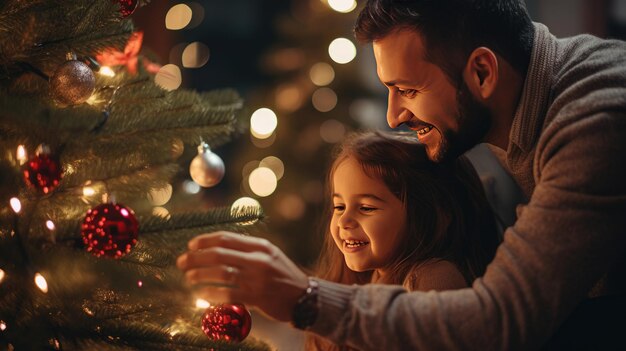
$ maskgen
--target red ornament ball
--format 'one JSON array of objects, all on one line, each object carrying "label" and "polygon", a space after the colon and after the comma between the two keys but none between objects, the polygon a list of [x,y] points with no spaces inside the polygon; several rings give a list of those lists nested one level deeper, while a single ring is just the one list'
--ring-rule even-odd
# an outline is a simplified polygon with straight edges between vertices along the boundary
[{"label": "red ornament ball", "polygon": [[138,223],[132,210],[120,204],[116,204],[106,203],[89,210],[83,222],[81,232],[87,251],[98,257],[105,256],[115,258],[119,258],[130,252],[132,248],[136,245],[138,236]]},{"label": "red ornament ball", "polygon": [[138,5],[138,0],[115,0],[113,1],[119,3],[120,7],[120,12],[122,16],[123,17],[127,17],[131,15],[136,9]]},{"label": "red ornament ball", "polygon": [[28,185],[38,189],[38,190],[44,194],[50,193],[59,183],[62,176],[62,172],[58,158],[51,155],[42,153],[37,155],[28,161],[23,172],[25,181]]},{"label": "red ornament ball", "polygon": [[245,339],[248,335],[251,329],[252,320],[249,312],[243,304],[219,304],[208,307],[202,317],[202,329],[209,339],[214,340],[222,340],[234,342],[239,342]]}]

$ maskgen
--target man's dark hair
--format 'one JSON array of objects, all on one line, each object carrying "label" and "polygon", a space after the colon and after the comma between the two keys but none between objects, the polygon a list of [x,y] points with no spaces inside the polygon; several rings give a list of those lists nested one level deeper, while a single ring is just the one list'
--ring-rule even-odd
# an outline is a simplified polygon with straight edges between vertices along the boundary
[{"label": "man's dark hair", "polygon": [[360,13],[356,22],[355,31],[356,38],[362,42],[373,42],[398,29],[410,29],[418,32],[424,41],[427,53],[425,59],[440,67],[453,82],[457,82],[471,52],[476,48],[483,46],[489,48],[509,62],[520,74],[525,75],[531,55],[534,35],[534,27],[522,0],[369,0]]}]

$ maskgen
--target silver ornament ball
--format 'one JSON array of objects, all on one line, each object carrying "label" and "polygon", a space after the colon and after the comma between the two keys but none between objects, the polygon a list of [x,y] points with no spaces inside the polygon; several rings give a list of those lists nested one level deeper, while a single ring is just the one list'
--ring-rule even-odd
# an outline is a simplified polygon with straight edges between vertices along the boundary
[{"label": "silver ornament ball", "polygon": [[91,68],[81,61],[76,60],[75,56],[70,53],[67,58],[68,60],[59,66],[50,80],[50,90],[53,97],[59,104],[63,106],[80,104],[86,101],[92,94],[95,88],[95,76]]},{"label": "silver ornament ball", "polygon": [[198,148],[198,154],[191,162],[189,170],[191,178],[199,185],[203,187],[211,187],[216,185],[223,179],[225,172],[225,166],[223,160],[216,154],[212,152],[207,143],[202,143]]}]

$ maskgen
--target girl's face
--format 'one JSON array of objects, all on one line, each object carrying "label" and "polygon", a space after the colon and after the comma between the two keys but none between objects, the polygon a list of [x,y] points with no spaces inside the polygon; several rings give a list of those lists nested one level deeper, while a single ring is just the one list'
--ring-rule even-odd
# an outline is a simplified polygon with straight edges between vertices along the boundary
[{"label": "girl's face", "polygon": [[403,203],[387,187],[382,180],[372,178],[365,174],[360,164],[353,157],[348,157],[337,166],[333,175],[332,183],[334,192],[332,196],[334,209],[330,225],[330,231],[336,244],[343,254],[347,265],[351,270],[360,272],[377,269],[379,273],[384,274],[384,270],[395,257],[402,238],[405,233],[406,213]]}]

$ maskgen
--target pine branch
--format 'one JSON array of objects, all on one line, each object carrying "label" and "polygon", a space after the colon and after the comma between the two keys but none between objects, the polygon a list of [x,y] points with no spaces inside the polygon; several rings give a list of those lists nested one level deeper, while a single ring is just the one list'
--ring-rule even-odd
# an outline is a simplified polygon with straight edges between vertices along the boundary
[{"label": "pine branch", "polygon": [[[113,102],[109,119],[101,132],[106,133],[114,133],[119,131],[130,132],[158,130],[173,128],[196,127],[233,123],[237,111],[243,106],[240,97],[233,90],[224,90],[201,93],[182,91],[173,91],[167,92],[155,86],[152,81],[147,81],[142,84],[135,84],[131,87],[125,87],[116,95],[124,98],[116,98]],[[127,116],[134,116],[128,119]]]},{"label": "pine branch", "polygon": [[64,61],[66,52],[72,51],[80,55],[92,55],[107,48],[113,47],[119,49],[123,48],[129,36],[133,30],[132,22],[128,20],[120,20],[119,9],[115,3],[106,1],[74,0],[75,1],[37,2],[30,5],[22,5],[12,2],[3,8],[0,16],[7,25],[0,26],[0,42],[3,42],[3,51],[0,55],[0,66],[7,66],[9,71],[20,71],[15,69],[15,62],[27,62],[49,75]]}]

